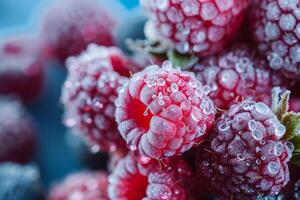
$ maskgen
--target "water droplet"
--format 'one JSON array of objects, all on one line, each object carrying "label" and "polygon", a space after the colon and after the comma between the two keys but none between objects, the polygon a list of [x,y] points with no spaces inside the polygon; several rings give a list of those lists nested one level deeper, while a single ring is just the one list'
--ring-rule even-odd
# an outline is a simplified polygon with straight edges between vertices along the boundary
[{"label": "water droplet", "polygon": [[76,120],[73,118],[69,118],[65,119],[65,125],[70,128],[75,126],[76,124]]},{"label": "water droplet", "polygon": [[170,85],[171,89],[172,92],[177,92],[178,90],[178,85],[175,83],[171,83],[171,87]]},{"label": "water droplet", "polygon": [[287,141],[286,144],[288,148],[291,152],[293,152],[295,148],[293,143],[289,141]]},{"label": "water droplet", "polygon": [[240,162],[241,161],[245,160],[245,158],[243,154],[239,153],[237,154],[237,158]]},{"label": "water droplet", "polygon": [[94,154],[99,152],[100,150],[100,146],[98,145],[93,145],[91,148],[91,152],[94,153]]},{"label": "water droplet", "polygon": [[203,90],[201,88],[197,88],[199,89],[196,89],[195,93],[197,97],[202,97],[203,95]]},{"label": "water droplet", "polygon": [[281,138],[285,133],[286,131],[286,127],[284,125],[280,124],[275,128],[274,132],[275,134],[275,135]]},{"label": "water droplet", "polygon": [[257,159],[255,160],[257,161],[255,161],[257,165],[260,165],[261,164],[261,160]]},{"label": "water droplet", "polygon": [[259,113],[264,114],[268,114],[269,110],[270,111],[269,107],[265,104],[261,102],[259,102],[255,104],[255,110]]},{"label": "water droplet", "polygon": [[168,71],[170,71],[172,68],[172,62],[170,61],[164,61],[162,65],[162,68]]},{"label": "water droplet", "polygon": [[163,78],[159,78],[157,81],[157,86],[161,86],[160,87],[164,86],[166,82],[165,81]]},{"label": "water droplet", "polygon": [[272,161],[268,164],[268,169],[270,173],[274,175],[278,173],[280,169],[280,165],[276,162]]},{"label": "water droplet", "polygon": [[202,118],[202,112],[201,114],[200,110],[196,109],[193,109],[191,113],[191,117],[194,121],[199,122]]},{"label": "water droplet", "polygon": [[261,160],[265,160],[267,158],[265,156],[261,156]]},{"label": "water droplet", "polygon": [[208,161],[204,161],[201,163],[205,166],[209,166],[209,162]]},{"label": "water droplet", "polygon": [[255,140],[260,141],[263,139],[263,134],[258,130],[255,130],[251,131],[251,133]]},{"label": "water droplet", "polygon": [[131,151],[134,151],[138,148],[134,145],[130,145],[130,147],[129,147]]},{"label": "water droplet", "polygon": [[228,130],[230,127],[231,126],[227,123],[223,122],[221,123],[219,123],[218,126],[218,130],[223,132]]},{"label": "water droplet", "polygon": [[206,96],[207,95],[211,92],[211,90],[210,86],[206,85],[204,86],[203,87],[203,92]]},{"label": "water droplet", "polygon": [[159,106],[160,105],[164,105],[165,103],[165,101],[161,99],[158,101]]},{"label": "water droplet", "polygon": [[284,149],[284,147],[282,143],[281,142],[277,142],[277,143],[274,147],[274,154],[275,156],[279,156],[283,153]]},{"label": "water droplet", "polygon": [[255,120],[251,120],[248,122],[248,126],[249,130],[253,131],[257,128],[257,124]]}]

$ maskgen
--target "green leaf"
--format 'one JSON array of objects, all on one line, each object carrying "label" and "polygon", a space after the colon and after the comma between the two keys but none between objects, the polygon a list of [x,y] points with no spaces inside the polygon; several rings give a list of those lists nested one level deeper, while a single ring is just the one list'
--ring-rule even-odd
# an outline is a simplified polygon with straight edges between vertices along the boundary
[{"label": "green leaf", "polygon": [[177,52],[177,51],[173,49],[169,49],[167,53],[168,60],[169,59],[175,66],[179,66],[183,69],[188,69],[192,67],[199,62],[199,58],[193,55],[189,54],[181,54]]},{"label": "green leaf", "polygon": [[[298,141],[299,138],[299,144],[300,142],[300,113],[294,113],[292,112],[284,115],[282,120],[281,120],[283,124],[286,128],[286,132],[284,138],[287,140],[291,140],[293,139]],[[291,141],[291,142],[295,143],[292,141]]]}]

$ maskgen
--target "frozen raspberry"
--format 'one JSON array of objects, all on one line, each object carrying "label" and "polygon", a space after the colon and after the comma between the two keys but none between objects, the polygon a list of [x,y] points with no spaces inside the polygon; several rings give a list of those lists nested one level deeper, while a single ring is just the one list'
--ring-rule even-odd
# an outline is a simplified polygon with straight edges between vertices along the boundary
[{"label": "frozen raspberry", "polygon": [[110,200],[117,200],[121,199],[126,200],[139,200],[143,199],[156,200],[168,199],[173,200],[180,200],[189,199],[187,183],[191,175],[191,171],[190,170],[183,160],[176,159],[172,161],[166,166],[160,166],[158,162],[154,160],[144,159],[136,159],[133,154],[129,154],[119,162],[113,173],[109,177],[109,184],[108,191]]},{"label": "frozen raspberry", "polygon": [[116,119],[120,133],[126,142],[129,148],[133,151],[137,150],[141,155],[153,158],[159,159],[181,154],[203,140],[214,121],[216,111],[213,102],[207,95],[209,91],[207,87],[204,86],[195,78],[193,73],[182,71],[179,69],[172,69],[172,65],[168,60],[161,67],[154,65],[150,66],[143,70],[133,75],[128,84],[120,90],[119,96],[116,102]]},{"label": "frozen raspberry", "polygon": [[122,77],[116,72],[112,71],[113,67],[108,56],[108,52],[106,48],[100,48],[91,44],[87,49],[88,50],[77,57],[71,57],[67,60],[68,76],[63,88],[62,101],[65,107],[65,124],[69,127],[75,129],[75,132],[83,134],[90,144],[93,145],[92,150],[111,151],[126,149],[125,148],[124,142],[118,132],[114,116],[115,110],[114,102],[117,97],[117,90],[123,83],[127,81],[127,78]]},{"label": "frozen raspberry", "polygon": [[223,49],[226,44],[228,44],[235,34],[242,23],[246,10],[250,1],[248,0],[183,0],[139,0],[149,13],[150,20],[152,20],[158,31],[160,33],[161,41],[168,40],[171,45],[178,51],[181,53],[194,53],[201,56],[204,56],[215,53]]},{"label": "frozen raspberry", "polygon": [[269,107],[262,102],[245,101],[240,103],[232,105],[229,110],[223,113],[217,121],[215,129],[212,133],[207,147],[199,151],[197,164],[200,176],[211,190],[219,195],[220,199],[252,199],[259,196],[277,195],[281,190],[289,181],[289,173],[288,162],[292,155],[291,143],[285,142],[282,138],[286,130],[285,126],[281,124]]},{"label": "frozen raspberry", "polygon": [[79,200],[108,200],[107,188],[108,186],[107,174],[104,172],[78,172],[80,173],[73,174],[69,176],[61,183],[55,186],[50,192],[48,200],[52,200]]},{"label": "frozen raspberry", "polygon": [[17,101],[10,98],[0,96],[0,158],[0,163],[10,161],[20,163],[24,163],[28,162],[32,159],[36,145],[36,137],[32,122],[30,118],[26,113],[20,102]]},{"label": "frozen raspberry", "polygon": [[275,70],[281,70],[288,78],[294,78],[299,80],[300,76],[300,30],[300,13],[299,15],[300,4],[300,0],[255,0],[252,13],[250,16],[251,28],[251,32],[261,53],[268,59],[270,67]]},{"label": "frozen raspberry", "polygon": [[25,38],[14,38],[0,44],[0,94],[5,95],[12,95],[17,96],[25,102],[27,103],[31,102],[37,98],[41,92],[43,85],[43,71],[39,53],[40,49],[38,45],[39,41],[33,39]]},{"label": "frozen raspberry", "polygon": [[57,58],[63,63],[67,57],[77,55],[86,48],[89,43],[95,43],[100,45],[109,46],[113,45],[114,41],[113,40],[112,30],[114,30],[115,22],[112,18],[99,4],[96,0],[66,0],[62,1],[57,1],[51,6],[46,15],[43,26],[43,36],[45,40],[45,52]]},{"label": "frozen raspberry", "polygon": [[225,51],[218,55],[212,56],[204,60],[195,66],[194,69],[196,76],[202,83],[207,85],[210,87],[211,91],[209,95],[217,106],[222,109],[226,109],[239,98],[244,98],[246,99],[265,102],[267,105],[271,105],[271,91],[274,86],[281,86],[283,83],[282,77],[277,73],[273,72],[266,67],[267,63],[262,59],[252,56],[252,53],[246,45],[238,45],[229,51]]},{"label": "frozen raspberry", "polygon": [[43,199],[42,194],[40,179],[40,175],[37,167],[30,165],[22,165],[11,163],[0,164],[0,199],[3,200],[39,200]]}]

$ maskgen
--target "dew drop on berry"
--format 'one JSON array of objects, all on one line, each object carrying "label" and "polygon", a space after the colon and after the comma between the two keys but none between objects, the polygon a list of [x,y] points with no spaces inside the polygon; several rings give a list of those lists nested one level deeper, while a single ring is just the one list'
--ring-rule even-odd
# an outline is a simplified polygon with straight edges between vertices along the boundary
[{"label": "dew drop on berry", "polygon": [[253,130],[251,133],[254,139],[258,141],[261,141],[263,138],[263,134],[258,130]]},{"label": "dew drop on berry", "polygon": [[224,123],[219,123],[218,126],[218,130],[223,132],[228,130],[230,127],[231,126],[227,123],[226,123],[222,122]]},{"label": "dew drop on berry", "polygon": [[274,147],[274,151],[273,149],[274,153],[275,156],[280,156],[283,152],[284,151],[284,147],[282,143],[281,142],[277,142]]},{"label": "dew drop on berry", "polygon": [[270,110],[268,106],[265,104],[261,102],[257,102],[259,103],[255,103],[255,109],[258,113],[263,114],[268,114]]},{"label": "dew drop on berry", "polygon": [[100,146],[98,145],[93,145],[91,148],[91,152],[94,153],[98,153],[100,150]]},{"label": "dew drop on berry", "polygon": [[157,86],[161,86],[160,87],[164,86],[166,82],[165,81],[163,78],[159,78],[157,81]]},{"label": "dew drop on berry", "polygon": [[243,154],[239,153],[237,154],[237,158],[240,162],[241,161],[245,160],[245,158]]},{"label": "dew drop on berry", "polygon": [[202,164],[204,166],[209,166],[209,162],[205,161],[203,161]]},{"label": "dew drop on berry", "polygon": [[261,160],[257,159],[255,160],[257,161],[255,161],[257,165],[260,165],[261,164]]},{"label": "dew drop on berry", "polygon": [[274,131],[275,135],[281,138],[285,133],[286,131],[286,127],[284,125],[280,124],[279,125],[275,127]]},{"label": "dew drop on berry", "polygon": [[171,86],[170,87],[172,92],[177,92],[178,90],[179,89],[177,84],[175,83],[171,83]]},{"label": "dew drop on berry", "polygon": [[255,120],[251,120],[248,122],[248,126],[249,130],[253,131],[257,128],[257,124]]},{"label": "dew drop on berry", "polygon": [[277,162],[271,161],[268,165],[268,171],[272,174],[277,174],[279,172],[280,168],[280,166]]},{"label": "dew drop on berry", "polygon": [[162,65],[162,68],[168,71],[172,69],[172,62],[170,61],[164,61]]},{"label": "dew drop on berry", "polygon": [[169,0],[157,0],[156,3],[157,8],[162,11],[166,11],[168,9],[169,5]]},{"label": "dew drop on berry", "polygon": [[191,117],[195,122],[199,122],[202,118],[202,114],[201,111],[196,108],[194,109],[193,109],[191,113]]},{"label": "dew drop on berry", "polygon": [[295,148],[293,143],[289,141],[287,141],[286,144],[287,146],[291,153],[292,152],[293,152]]}]

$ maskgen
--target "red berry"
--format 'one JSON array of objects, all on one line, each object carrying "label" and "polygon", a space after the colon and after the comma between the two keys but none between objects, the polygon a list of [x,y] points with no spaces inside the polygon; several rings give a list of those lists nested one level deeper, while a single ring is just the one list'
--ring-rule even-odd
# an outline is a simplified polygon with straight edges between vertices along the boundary
[{"label": "red berry", "polygon": [[39,44],[39,41],[33,39],[25,38],[16,38],[3,42],[5,43],[0,44],[0,94],[5,95],[12,95],[17,96],[23,101],[27,103],[31,102],[37,98],[41,92],[43,87],[43,71],[42,64],[40,58],[39,51],[40,51],[39,47],[34,45]]},{"label": "red berry", "polygon": [[77,55],[86,48],[89,43],[95,43],[101,45],[110,46],[114,44],[112,30],[114,29],[115,23],[111,17],[99,4],[96,0],[65,0],[55,2],[50,8],[46,14],[43,26],[43,36],[45,39],[45,43],[46,53],[52,54],[62,62],[64,62],[67,57]]},{"label": "red berry", "polygon": [[49,200],[69,200],[73,199],[96,200],[108,200],[107,188],[108,186],[107,174],[104,172],[82,172],[74,174],[69,176],[61,183],[55,186],[50,192],[49,196]]},{"label": "red berry", "polygon": [[159,159],[181,154],[188,150],[199,142],[203,141],[208,131],[214,122],[215,112],[214,104],[207,95],[208,90],[195,78],[193,73],[181,71],[180,69],[172,69],[172,64],[167,60],[161,68],[156,65],[149,66],[144,70],[133,75],[129,82],[124,88],[120,90],[119,96],[116,102],[116,120],[118,124],[118,128],[122,136],[131,150],[137,150],[141,155]]},{"label": "red berry", "polygon": [[265,67],[266,63],[264,60],[253,56],[249,48],[245,45],[238,45],[229,51],[225,51],[218,55],[212,56],[204,60],[199,64],[194,67],[194,72],[196,73],[196,77],[204,84],[208,85],[210,87],[211,91],[209,95],[217,106],[222,109],[226,109],[240,97],[246,99],[265,102],[267,105],[271,105],[271,91],[274,86],[281,86],[283,83],[282,78],[279,74],[272,71]]},{"label": "red berry", "polygon": [[251,199],[261,195],[277,195],[280,191],[289,181],[289,175],[288,162],[292,155],[292,144],[284,141],[282,137],[285,133],[286,128],[280,122],[268,106],[261,102],[245,101],[240,103],[232,105],[229,110],[223,113],[221,117],[217,120],[215,129],[212,133],[206,149],[199,151],[197,164],[200,176],[211,190],[216,193],[223,199]]},{"label": "red berry", "polygon": [[190,170],[183,160],[175,159],[165,167],[159,165],[158,161],[146,159],[138,159],[133,156],[133,154],[129,154],[119,162],[113,173],[109,177],[109,184],[108,191],[110,199],[115,200],[121,199],[126,200],[138,200],[142,199],[157,200],[167,199],[174,200],[181,200],[188,199],[187,185],[185,185],[191,174]]},{"label": "red berry", "polygon": [[279,70],[285,74],[288,78],[300,79],[300,44],[299,46],[300,38],[300,16],[299,11],[300,5],[298,0],[256,0],[253,7],[252,13],[250,16],[251,28],[251,32],[261,53],[268,59],[270,67],[275,70]]},{"label": "red berry", "polygon": [[103,47],[99,47],[91,44],[87,49],[88,50],[77,57],[70,57],[67,61],[67,66],[69,74],[63,88],[62,101],[65,107],[65,124],[69,127],[76,129],[79,133],[83,134],[90,144],[93,145],[93,150],[113,151],[126,149],[125,148],[124,142],[118,132],[114,116],[115,108],[114,102],[117,97],[117,90],[123,83],[127,81],[127,78],[121,76],[116,72],[113,71],[114,66],[109,57],[109,49]]},{"label": "red berry", "polygon": [[27,163],[32,159],[36,145],[36,137],[34,128],[32,122],[30,118],[26,113],[21,103],[13,99],[5,97],[0,97],[0,145],[0,163],[10,161],[18,163]]},{"label": "red berry", "polygon": [[183,0],[140,0],[142,5],[149,11],[149,16],[157,28],[158,32],[160,33],[161,41],[167,40],[169,43],[181,53],[194,53],[201,56],[204,56],[218,52],[224,48],[224,46],[228,44],[235,34],[242,23],[246,10],[250,1],[248,0]]}]

